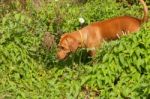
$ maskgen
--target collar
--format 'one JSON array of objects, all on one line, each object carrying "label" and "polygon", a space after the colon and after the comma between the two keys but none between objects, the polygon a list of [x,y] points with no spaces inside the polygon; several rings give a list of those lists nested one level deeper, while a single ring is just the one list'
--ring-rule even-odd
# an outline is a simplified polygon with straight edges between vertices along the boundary
[{"label": "collar", "polygon": [[[84,47],[86,47],[85,42],[87,39],[87,33],[85,39],[81,31],[79,30],[78,29],[81,39],[81,46]],[[94,48],[96,47],[91,47],[93,48],[86,48],[87,51],[97,50]],[[83,49],[85,48],[81,48]]]},{"label": "collar", "polygon": [[80,31],[82,30],[78,30],[78,31],[80,35],[81,39],[80,43],[81,41],[81,46],[83,47],[87,46],[85,44],[85,42],[87,39],[87,35],[86,33],[86,38],[84,37],[82,32]]}]

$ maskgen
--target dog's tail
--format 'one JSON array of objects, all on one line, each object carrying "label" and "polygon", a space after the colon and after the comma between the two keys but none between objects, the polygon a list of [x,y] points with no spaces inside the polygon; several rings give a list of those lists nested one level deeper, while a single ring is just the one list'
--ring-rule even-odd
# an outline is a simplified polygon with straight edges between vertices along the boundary
[{"label": "dog's tail", "polygon": [[142,20],[140,21],[143,23],[148,21],[148,8],[145,2],[143,1],[145,0],[140,0],[140,1],[144,8],[144,16]]}]

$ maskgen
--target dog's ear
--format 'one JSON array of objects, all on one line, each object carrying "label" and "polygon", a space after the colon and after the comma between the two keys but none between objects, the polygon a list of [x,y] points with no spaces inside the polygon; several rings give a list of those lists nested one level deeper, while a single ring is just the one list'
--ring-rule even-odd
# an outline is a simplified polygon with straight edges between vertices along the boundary
[{"label": "dog's ear", "polygon": [[75,52],[79,46],[79,42],[74,38],[70,36],[68,36],[67,40],[68,46],[72,52]]}]

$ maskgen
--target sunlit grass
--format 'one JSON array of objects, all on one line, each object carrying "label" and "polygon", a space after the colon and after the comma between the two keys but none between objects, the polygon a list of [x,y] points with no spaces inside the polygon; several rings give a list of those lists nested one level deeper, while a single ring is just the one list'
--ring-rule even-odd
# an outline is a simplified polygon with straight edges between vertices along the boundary
[{"label": "sunlit grass", "polygon": [[68,3],[61,1],[49,3],[38,9],[32,9],[35,7],[28,1],[27,7],[23,12],[21,9],[21,5],[15,3],[11,5],[4,6],[0,20],[0,67],[0,98],[13,99],[17,98],[21,99],[25,98],[25,99],[29,98],[34,99],[40,98],[45,99],[61,99],[65,98],[70,99],[80,98],[78,99],[93,98],[115,98],[137,98],[135,99],[144,98],[149,98],[150,96],[150,50],[150,24],[148,23],[141,27],[141,30],[137,33],[122,37],[116,41],[106,42],[103,44],[102,48],[97,51],[97,56],[91,60],[87,55],[85,50],[79,50],[75,53],[71,55],[66,61],[58,62],[55,57],[56,49],[56,45],[52,46],[52,50],[46,50],[42,45],[42,38],[44,33],[48,31],[55,36],[56,42],[57,43],[61,34],[72,31],[82,27],[81,26],[78,20],[82,16],[85,20],[85,25],[89,24],[92,22],[126,14],[125,13],[135,16],[141,17],[141,12],[139,12],[139,5],[133,5],[130,10],[126,3],[117,3],[113,0],[108,0],[101,2],[103,0],[93,0],[86,3],[76,4],[72,3]]}]

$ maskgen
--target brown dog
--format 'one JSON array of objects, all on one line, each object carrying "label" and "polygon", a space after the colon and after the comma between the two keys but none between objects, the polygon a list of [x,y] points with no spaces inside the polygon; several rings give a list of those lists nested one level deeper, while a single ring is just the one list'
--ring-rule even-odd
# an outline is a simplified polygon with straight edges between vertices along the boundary
[{"label": "brown dog", "polygon": [[82,30],[75,31],[71,33],[67,33],[63,35],[62,36],[58,45],[57,59],[62,60],[68,56],[70,52],[74,52],[79,48],[86,48],[88,49],[91,56],[94,56],[96,52],[95,49],[99,47],[102,44],[103,40],[108,40],[117,39],[119,35],[120,37],[122,34],[122,32],[126,33],[130,33],[135,32],[139,30],[142,23],[146,22],[148,19],[148,10],[147,6],[143,0],[140,0],[140,1],[144,7],[144,15],[143,19],[140,19],[128,16],[124,16],[118,17],[103,21],[99,22],[96,22],[89,25],[81,29]]}]

